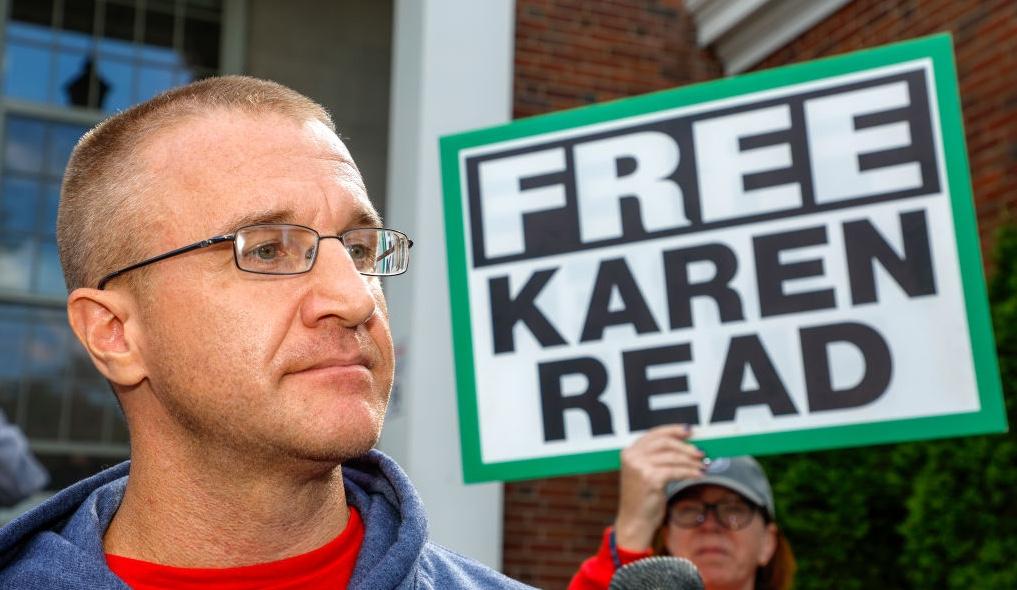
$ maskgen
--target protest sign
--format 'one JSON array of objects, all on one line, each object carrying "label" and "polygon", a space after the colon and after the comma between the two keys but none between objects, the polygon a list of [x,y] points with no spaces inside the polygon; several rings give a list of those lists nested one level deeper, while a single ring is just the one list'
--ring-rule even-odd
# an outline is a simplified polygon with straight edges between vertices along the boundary
[{"label": "protest sign", "polygon": [[617,450],[655,424],[694,424],[697,444],[711,454],[764,454],[1001,431],[1006,425],[984,284],[950,39],[942,35],[829,59],[534,118],[441,139],[449,272],[465,480],[503,480],[589,472],[617,467]]}]

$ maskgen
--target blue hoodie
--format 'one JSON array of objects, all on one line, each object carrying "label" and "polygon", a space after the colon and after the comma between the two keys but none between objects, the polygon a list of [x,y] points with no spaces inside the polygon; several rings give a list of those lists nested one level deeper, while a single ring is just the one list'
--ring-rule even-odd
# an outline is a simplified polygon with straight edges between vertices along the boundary
[{"label": "blue hoodie", "polygon": [[[528,587],[486,567],[429,541],[423,506],[408,478],[393,460],[373,449],[366,456],[342,465],[348,503],[359,510],[365,526],[365,537],[348,587],[373,590],[400,589],[501,588],[524,589]],[[69,590],[128,589],[127,585],[111,572],[106,564],[102,538],[123,497],[130,464],[125,462],[64,489],[44,503],[0,529],[0,589],[37,590]]]}]

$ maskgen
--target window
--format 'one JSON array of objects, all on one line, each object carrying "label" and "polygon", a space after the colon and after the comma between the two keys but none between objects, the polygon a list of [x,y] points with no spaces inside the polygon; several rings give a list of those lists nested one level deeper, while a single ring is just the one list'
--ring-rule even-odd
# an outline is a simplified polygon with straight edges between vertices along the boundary
[{"label": "window", "polygon": [[54,234],[62,173],[74,144],[87,128],[80,124],[58,122],[10,114],[6,118],[2,183],[0,197],[0,290],[57,297],[62,297],[66,292],[57,252]]},{"label": "window", "polygon": [[123,109],[147,99],[168,88],[215,73],[219,70],[221,2],[208,1],[139,0],[12,0],[5,33],[3,91],[6,98],[52,105],[85,107],[109,112]]},{"label": "window", "polygon": [[0,0],[3,18],[2,74],[0,78],[0,409],[27,434],[37,455],[52,473],[51,489],[58,489],[128,455],[127,432],[115,398],[68,327],[64,305],[66,292],[55,241],[55,223],[62,175],[72,148],[83,133],[106,115],[128,107],[176,85],[219,72],[225,2],[218,0]]}]

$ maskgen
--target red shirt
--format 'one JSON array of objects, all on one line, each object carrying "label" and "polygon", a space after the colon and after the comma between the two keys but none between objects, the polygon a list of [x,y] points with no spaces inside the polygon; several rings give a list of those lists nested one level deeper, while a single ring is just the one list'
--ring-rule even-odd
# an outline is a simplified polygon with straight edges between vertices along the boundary
[{"label": "red shirt", "polygon": [[326,545],[307,553],[276,561],[248,566],[224,568],[187,568],[167,566],[110,554],[106,555],[107,563],[111,570],[134,590],[309,590],[347,588],[364,536],[364,526],[357,510],[351,506],[348,524],[340,535]]},{"label": "red shirt", "polygon": [[[568,590],[608,590],[611,579],[616,571],[614,560],[611,554],[610,543],[611,526],[604,531],[601,545],[596,555],[585,560],[569,584]],[[640,551],[631,551],[617,545],[616,552],[623,566],[632,562],[652,555],[652,550]]]}]

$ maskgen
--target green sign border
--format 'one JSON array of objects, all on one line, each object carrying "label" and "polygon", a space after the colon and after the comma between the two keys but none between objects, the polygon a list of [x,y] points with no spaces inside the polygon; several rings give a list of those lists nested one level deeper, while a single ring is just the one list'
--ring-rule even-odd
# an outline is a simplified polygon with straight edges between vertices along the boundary
[{"label": "green sign border", "polygon": [[698,441],[697,445],[710,455],[752,454],[761,455],[998,432],[1008,430],[983,271],[966,149],[951,35],[941,34],[849,54],[516,121],[505,125],[442,137],[440,143],[444,198],[449,281],[464,480],[468,483],[561,476],[617,469],[619,462],[618,450],[590,452],[488,464],[482,461],[474,362],[459,155],[465,149],[768,90],[921,59],[932,59],[947,179],[950,192],[962,282],[981,408],[978,412],[829,427]]}]

